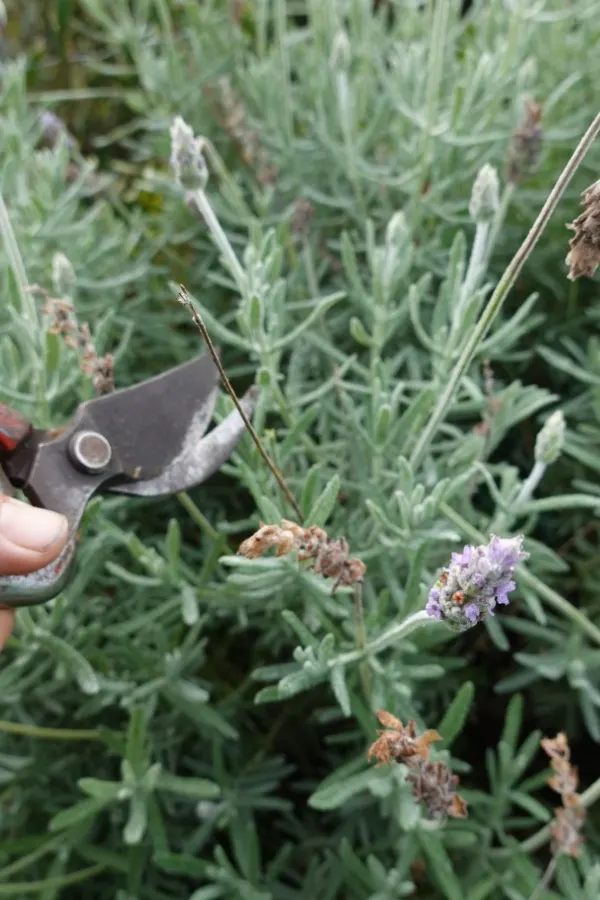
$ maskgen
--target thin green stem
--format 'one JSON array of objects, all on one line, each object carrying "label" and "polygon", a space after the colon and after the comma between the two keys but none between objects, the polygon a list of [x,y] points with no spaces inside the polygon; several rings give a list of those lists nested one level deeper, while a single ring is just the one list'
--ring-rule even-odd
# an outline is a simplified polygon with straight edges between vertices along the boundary
[{"label": "thin green stem", "polygon": [[[364,616],[364,612],[363,591],[361,583],[355,583],[354,588],[355,614],[356,626],[356,642],[357,650],[364,655],[367,645],[367,635]],[[366,700],[371,697],[371,679],[369,667],[364,658],[359,667],[361,681]]]},{"label": "thin green stem", "polygon": [[247,287],[247,281],[246,274],[235,253],[221,225],[206,194],[203,190],[195,190],[192,194],[193,202],[204,219],[223,258],[226,265],[234,279],[241,294],[245,298]]},{"label": "thin green stem", "polygon": [[534,890],[529,900],[541,900],[542,894],[549,886],[555,873],[557,862],[557,856],[553,856],[550,861],[540,881]]},{"label": "thin green stem", "polygon": [[432,25],[428,62],[428,77],[426,89],[424,129],[421,150],[423,165],[423,171],[426,172],[430,162],[429,151],[431,135],[435,121],[442,78],[444,67],[449,15],[451,6],[449,0],[437,0]]},{"label": "thin green stem", "polygon": [[486,335],[523,267],[542,234],[561,197],[587,152],[600,131],[600,113],[588,128],[555,184],[528,234],[504,272],[482,314],[466,342],[458,360],[453,369],[426,426],[421,433],[413,449],[410,459],[411,464],[415,469],[420,463],[446,413],[457,387],[471,362],[480,343]]},{"label": "thin green stem", "polygon": [[75,741],[79,740],[104,741],[104,735],[96,730],[76,729],[65,729],[51,728],[12,722],[4,720],[0,720],[0,732],[42,739]]},{"label": "thin green stem", "polygon": [[0,896],[16,896],[18,891],[22,894],[35,893],[39,893],[46,890],[55,889],[55,890],[88,880],[105,871],[106,867],[104,864],[97,864],[70,874],[62,876],[53,877],[43,880],[15,883],[7,885],[0,885]]},{"label": "thin green stem", "polygon": [[[552,607],[566,618],[578,625],[587,635],[600,645],[600,629],[590,621],[584,613],[548,586],[526,568],[522,567],[519,573],[519,578],[522,583],[533,590]],[[485,543],[488,539],[471,525],[458,513],[443,501],[440,505],[440,512],[456,525],[466,537],[480,544]]]},{"label": "thin green stem", "polygon": [[178,492],[176,495],[177,499],[186,510],[197,526],[210,538],[215,542],[221,540],[224,536],[219,533],[191,499],[186,492]]},{"label": "thin green stem", "polygon": [[394,625],[365,646],[364,650],[350,651],[331,660],[329,665],[346,664],[358,661],[369,655],[377,653],[404,638],[418,628],[424,625],[436,624],[437,620],[429,616],[425,611],[421,610],[401,622]]},{"label": "thin green stem", "polygon": [[[520,850],[524,853],[533,853],[542,847],[551,838],[550,823],[541,828],[533,835],[518,845]],[[600,777],[585,791],[580,796],[580,801],[584,808],[588,808],[594,804],[600,797]],[[513,855],[515,851],[515,846],[498,848],[492,853],[496,857],[504,857]]]}]

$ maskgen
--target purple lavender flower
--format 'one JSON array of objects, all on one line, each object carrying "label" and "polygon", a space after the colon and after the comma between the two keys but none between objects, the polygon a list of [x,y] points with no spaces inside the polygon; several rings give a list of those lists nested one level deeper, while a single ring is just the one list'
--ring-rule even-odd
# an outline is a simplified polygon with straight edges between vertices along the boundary
[{"label": "purple lavender flower", "polygon": [[493,615],[496,604],[509,604],[508,594],[517,586],[512,578],[516,565],[530,555],[523,550],[523,537],[503,538],[492,536],[487,545],[465,546],[462,553],[452,553],[450,564],[442,573],[430,591],[425,610],[431,616],[443,621],[454,630],[463,631],[483,620],[488,615]]}]

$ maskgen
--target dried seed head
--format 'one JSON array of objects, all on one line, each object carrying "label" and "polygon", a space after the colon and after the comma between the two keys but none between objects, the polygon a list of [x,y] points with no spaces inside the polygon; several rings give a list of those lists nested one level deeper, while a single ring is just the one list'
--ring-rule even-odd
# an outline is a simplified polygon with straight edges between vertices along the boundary
[{"label": "dried seed head", "polygon": [[429,757],[429,744],[442,739],[438,732],[434,730],[426,730],[422,736],[417,735],[415,720],[410,720],[405,727],[402,722],[390,713],[384,710],[377,710],[376,716],[385,729],[377,731],[379,737],[370,747],[368,753],[368,759],[377,759],[379,765],[386,763],[390,764],[394,760],[403,762],[409,766],[418,760],[427,761]]},{"label": "dried seed head", "polygon": [[567,227],[575,232],[574,236],[569,242],[570,249],[565,261],[569,268],[568,279],[574,280],[584,275],[593,276],[600,261],[600,180],[586,189],[582,195],[586,210]]},{"label": "dried seed head", "polygon": [[290,226],[292,233],[305,238],[310,230],[310,226],[314,217],[314,205],[308,200],[303,198],[299,198],[294,205]]},{"label": "dried seed head", "polygon": [[564,416],[561,410],[557,410],[547,419],[537,436],[535,446],[535,461],[547,466],[553,463],[559,458],[564,444],[565,428],[565,421]]},{"label": "dried seed head", "polygon": [[551,760],[551,766],[554,774],[548,779],[548,786],[561,795],[562,807],[555,810],[555,818],[550,827],[552,838],[552,851],[554,855],[565,854],[576,858],[580,855],[583,844],[581,832],[585,819],[585,810],[577,793],[578,779],[577,769],[570,763],[570,749],[566,735],[562,731],[554,739],[544,738],[539,742]]},{"label": "dried seed head", "polygon": [[62,298],[71,296],[76,282],[76,277],[74,269],[70,261],[64,253],[58,252],[53,255],[52,264],[52,279],[54,292],[57,296]]},{"label": "dried seed head", "polygon": [[416,769],[408,774],[407,781],[412,787],[413,795],[418,802],[422,803],[429,817],[439,821],[444,820],[449,816],[456,818],[466,818],[468,814],[467,802],[455,791],[460,779],[454,775],[444,762],[438,761],[421,763]]},{"label": "dried seed head", "polygon": [[442,820],[449,816],[463,818],[467,816],[467,806],[464,800],[456,791],[459,780],[443,762],[430,762],[430,744],[443,739],[436,730],[427,730],[421,735],[417,734],[415,721],[410,720],[405,727],[402,722],[387,711],[379,710],[376,714],[384,729],[377,732],[379,736],[369,749],[367,759],[376,759],[378,765],[390,764],[394,761],[401,762],[410,769],[406,780],[411,786],[414,798],[423,805],[428,815],[437,820]]},{"label": "dried seed head", "polygon": [[528,97],[524,101],[525,109],[521,125],[513,134],[508,153],[507,170],[507,180],[516,185],[520,183],[537,169],[542,145],[543,129],[540,123],[542,111],[542,106]]},{"label": "dried seed head", "polygon": [[277,547],[277,557],[298,550],[298,561],[311,561],[311,567],[316,574],[335,579],[332,594],[339,586],[350,586],[363,581],[366,571],[366,565],[359,559],[348,556],[349,547],[345,538],[332,539],[328,537],[326,532],[317,526],[303,527],[288,520],[283,520],[277,525],[262,525],[257,532],[243,542],[237,552],[249,559],[257,558],[269,549]]},{"label": "dried seed head", "polygon": [[203,138],[196,138],[193,131],[182,118],[178,116],[174,120],[170,129],[171,141],[171,149],[170,164],[178,184],[186,190],[204,190],[208,179],[208,173],[203,154],[204,142]]},{"label": "dried seed head", "polygon": [[499,181],[496,169],[489,164],[485,164],[479,171],[474,182],[469,207],[469,212],[475,223],[482,223],[489,222],[493,217],[499,206]]}]

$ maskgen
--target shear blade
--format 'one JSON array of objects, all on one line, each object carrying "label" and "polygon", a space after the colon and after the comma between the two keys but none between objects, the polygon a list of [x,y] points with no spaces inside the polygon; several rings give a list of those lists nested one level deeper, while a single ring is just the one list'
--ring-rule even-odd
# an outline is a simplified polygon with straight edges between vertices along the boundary
[{"label": "shear blade", "polygon": [[87,421],[109,440],[125,477],[135,481],[152,480],[161,476],[186,446],[191,431],[198,440],[208,427],[217,397],[219,377],[217,369],[210,356],[204,355],[133,386],[86,402],[80,408],[79,418]]},{"label": "shear blade", "polygon": [[[168,495],[181,491],[187,490],[205,481],[217,471],[230,456],[243,435],[245,430],[245,425],[239,412],[235,410],[230,414],[206,436],[202,438],[211,417],[214,405],[214,397],[209,410],[205,404],[196,414],[180,451],[163,473],[154,478],[132,483],[111,486],[108,490],[113,493],[151,497]],[[256,390],[252,387],[242,398],[240,402],[245,413],[250,416],[256,404]]]}]

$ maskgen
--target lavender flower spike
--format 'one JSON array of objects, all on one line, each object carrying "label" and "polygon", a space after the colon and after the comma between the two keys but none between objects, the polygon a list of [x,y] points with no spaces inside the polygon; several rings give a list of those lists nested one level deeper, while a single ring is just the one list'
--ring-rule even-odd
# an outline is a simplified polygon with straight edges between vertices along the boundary
[{"label": "lavender flower spike", "polygon": [[431,589],[425,610],[429,615],[445,622],[452,630],[464,631],[481,621],[488,615],[493,615],[496,604],[508,604],[508,595],[516,586],[512,578],[516,565],[530,555],[522,550],[523,536],[511,538],[500,538],[492,535],[488,545],[465,546],[462,553],[453,553],[448,567],[444,568],[441,575]]}]

